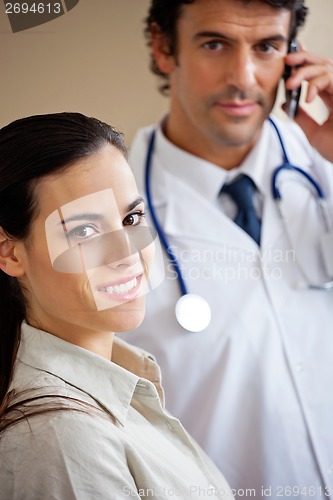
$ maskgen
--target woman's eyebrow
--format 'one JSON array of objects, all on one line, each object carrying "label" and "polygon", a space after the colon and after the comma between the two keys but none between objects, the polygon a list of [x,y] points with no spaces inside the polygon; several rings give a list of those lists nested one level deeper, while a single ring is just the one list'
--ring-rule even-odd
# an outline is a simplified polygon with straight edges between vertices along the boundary
[{"label": "woman's eyebrow", "polygon": [[143,197],[139,196],[138,198],[128,205],[126,209],[124,210],[127,212],[129,212],[139,205],[139,204],[144,203],[144,201]]},{"label": "woman's eyebrow", "polygon": [[[71,216],[65,217],[62,216],[62,213],[60,209],[60,216],[61,220],[59,224],[63,225],[73,221],[78,221],[82,220],[89,221],[99,221],[104,219],[105,215],[101,213],[87,212],[75,214]],[[140,196],[137,198],[125,208],[125,212],[130,212],[132,210],[140,204],[144,202],[144,198]]]},{"label": "woman's eyebrow", "polygon": [[61,220],[59,224],[59,225],[62,224],[63,225],[70,222],[75,221],[85,220],[94,221],[99,220],[97,221],[104,219],[104,215],[100,213],[94,213],[90,212],[88,213],[79,213],[65,218],[61,216]]}]

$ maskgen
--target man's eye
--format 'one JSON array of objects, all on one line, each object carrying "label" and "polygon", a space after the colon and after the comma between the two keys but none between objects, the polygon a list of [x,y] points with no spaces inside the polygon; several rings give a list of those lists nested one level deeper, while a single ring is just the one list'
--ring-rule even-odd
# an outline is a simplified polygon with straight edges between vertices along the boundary
[{"label": "man's eye", "polygon": [[218,51],[224,48],[224,44],[222,41],[218,40],[214,40],[207,42],[202,46],[205,48],[211,51]]},{"label": "man's eye", "polygon": [[75,228],[74,228],[68,232],[69,237],[75,239],[81,239],[81,240],[90,238],[91,237],[98,233],[98,232],[97,228],[91,225],[81,225]]},{"label": "man's eye", "polygon": [[146,214],[142,212],[136,212],[131,214],[130,214],[124,218],[123,223],[124,226],[135,226],[141,223]]},{"label": "man's eye", "polygon": [[272,44],[268,43],[263,43],[259,45],[258,44],[257,50],[260,52],[268,54],[272,53],[277,49]]}]

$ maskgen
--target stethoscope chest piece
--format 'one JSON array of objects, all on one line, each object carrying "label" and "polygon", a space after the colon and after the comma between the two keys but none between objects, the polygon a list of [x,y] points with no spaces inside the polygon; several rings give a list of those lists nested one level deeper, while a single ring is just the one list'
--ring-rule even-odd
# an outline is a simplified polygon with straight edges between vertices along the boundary
[{"label": "stethoscope chest piece", "polygon": [[211,320],[211,310],[209,305],[204,298],[196,294],[187,293],[179,298],[176,304],[175,312],[177,321],[182,327],[190,332],[200,332],[207,328]]}]

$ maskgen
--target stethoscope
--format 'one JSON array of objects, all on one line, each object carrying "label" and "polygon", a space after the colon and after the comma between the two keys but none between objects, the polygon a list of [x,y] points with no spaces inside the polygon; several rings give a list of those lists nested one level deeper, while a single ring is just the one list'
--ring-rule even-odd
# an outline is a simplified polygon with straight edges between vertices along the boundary
[{"label": "stethoscope", "polygon": [[[278,185],[278,177],[283,170],[293,171],[301,175],[306,181],[310,187],[312,193],[316,200],[325,230],[323,234],[324,238],[321,239],[323,256],[328,261],[332,262],[333,256],[333,236],[327,204],[323,190],[319,184],[310,174],[299,167],[292,165],[288,157],[283,140],[276,124],[271,117],[269,120],[276,132],[283,154],[283,164],[275,169],[272,176],[272,196],[277,205],[282,222],[291,248],[293,248],[293,241],[287,224],[282,202],[282,197]],[[295,262],[305,283],[307,288],[314,290],[324,290],[328,291],[333,290],[333,280],[319,283],[313,283],[309,278],[300,261],[297,257],[296,251],[294,252],[295,258]],[[333,268],[330,263],[327,267]]]},{"label": "stethoscope", "polygon": [[[178,279],[181,295],[176,304],[175,311],[176,318],[180,325],[185,329],[192,332],[198,332],[204,330],[209,325],[211,318],[211,310],[207,301],[200,295],[189,293],[186,285],[177,259],[158,220],[155,210],[152,203],[151,188],[150,182],[151,178],[152,158],[155,142],[156,130],[153,130],[150,136],[146,158],[145,167],[145,187],[147,203],[151,218],[161,242],[176,273]],[[324,192],[318,183],[310,174],[299,167],[292,165],[288,157],[284,143],[279,130],[272,118],[270,116],[269,120],[276,132],[282,150],[283,158],[283,164],[275,169],[272,176],[272,196],[278,207],[279,213],[291,247],[293,248],[292,240],[283,210],[282,199],[281,193],[278,184],[278,178],[283,170],[293,171],[303,176],[309,184],[318,204],[325,228],[326,232],[325,234],[330,232],[330,226],[328,212]],[[333,281],[329,281],[321,283],[313,283],[307,276],[298,258],[296,263],[305,282],[310,289],[323,290],[333,290]]]}]

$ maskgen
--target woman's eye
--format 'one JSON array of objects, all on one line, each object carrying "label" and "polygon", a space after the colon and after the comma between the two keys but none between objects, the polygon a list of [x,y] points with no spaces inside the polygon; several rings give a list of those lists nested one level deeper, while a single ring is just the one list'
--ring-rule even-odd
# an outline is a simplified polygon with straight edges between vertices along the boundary
[{"label": "woman's eye", "polygon": [[95,235],[96,234],[98,234],[98,229],[91,225],[81,225],[69,231],[69,234],[68,232],[70,238],[79,239],[84,240],[82,239],[87,239]]},{"label": "woman's eye", "polygon": [[141,223],[143,219],[146,214],[142,212],[138,212],[130,214],[124,218],[123,223],[124,226],[135,226]]}]

